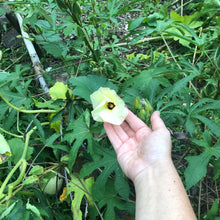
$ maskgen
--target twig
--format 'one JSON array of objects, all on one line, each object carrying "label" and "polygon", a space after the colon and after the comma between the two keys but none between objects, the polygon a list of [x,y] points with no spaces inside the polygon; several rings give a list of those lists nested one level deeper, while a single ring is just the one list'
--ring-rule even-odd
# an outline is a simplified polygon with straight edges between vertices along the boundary
[{"label": "twig", "polygon": [[85,50],[84,50],[79,62],[75,76],[76,77],[77,77],[80,66],[82,62],[83,57],[85,53]]},{"label": "twig", "polygon": [[199,189],[199,196],[198,200],[199,198],[198,205],[198,219],[200,219],[201,205],[201,193],[202,183],[202,179],[200,180]]}]

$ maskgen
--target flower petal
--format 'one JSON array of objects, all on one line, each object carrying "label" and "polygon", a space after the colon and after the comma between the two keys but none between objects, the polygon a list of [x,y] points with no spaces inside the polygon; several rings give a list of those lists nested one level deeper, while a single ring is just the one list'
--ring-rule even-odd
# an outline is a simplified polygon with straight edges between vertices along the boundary
[{"label": "flower petal", "polygon": [[90,96],[93,106],[94,110],[91,112],[94,120],[96,121],[103,122],[107,122],[112,124],[119,125],[124,121],[129,111],[125,108],[125,104],[123,100],[117,95],[115,91],[108,88],[105,88],[101,87],[100,89],[95,92]]}]

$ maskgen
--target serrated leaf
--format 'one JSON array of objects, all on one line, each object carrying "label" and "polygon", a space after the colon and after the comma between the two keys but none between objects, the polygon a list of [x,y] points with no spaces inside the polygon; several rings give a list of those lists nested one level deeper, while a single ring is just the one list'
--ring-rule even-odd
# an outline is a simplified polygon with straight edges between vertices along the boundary
[{"label": "serrated leaf", "polygon": [[181,22],[182,23],[187,25],[191,28],[195,28],[200,27],[203,23],[204,22],[200,21],[195,20],[198,19],[200,16],[201,15],[197,12],[195,12],[195,13],[191,15],[187,15],[183,16],[179,15],[179,14],[172,10],[170,13],[170,16],[173,21]]},{"label": "serrated leaf", "polygon": [[60,110],[61,109],[60,106],[53,104],[55,103],[51,100],[43,102],[40,102],[34,99],[33,98],[34,103],[37,108],[47,108],[51,109]]},{"label": "serrated leaf", "polygon": [[218,137],[220,137],[220,131],[219,133],[220,129],[220,125],[209,119],[203,116],[199,115],[193,115],[194,118],[196,118],[205,124],[213,133],[214,134]]},{"label": "serrated leaf", "polygon": [[211,208],[207,213],[207,215],[205,219],[208,220],[218,220],[215,218],[218,213],[219,207],[217,198],[213,203]]},{"label": "serrated leaf", "polygon": [[185,88],[187,83],[200,74],[200,73],[196,71],[197,72],[195,72],[190,75],[183,78],[179,80],[174,84],[172,89],[171,96],[178,91],[181,91],[182,88]]},{"label": "serrated leaf", "polygon": [[154,80],[158,80],[159,83],[162,84],[162,81],[160,81],[157,79],[157,75],[158,76],[169,73],[179,73],[183,71],[179,70],[173,69],[168,69],[168,67],[164,66],[166,67],[153,67],[143,71],[138,74],[137,76],[133,77],[125,82],[123,86],[126,88],[127,87],[132,86],[133,88],[137,88],[140,90],[144,89]]},{"label": "serrated leaf", "polygon": [[74,198],[71,204],[71,208],[73,215],[73,219],[76,220],[82,220],[82,213],[80,209],[83,197],[85,196],[88,200],[91,206],[92,204],[91,196],[92,190],[92,186],[94,182],[94,178],[92,177],[87,178],[86,180],[80,179],[75,176],[72,174],[69,176],[71,177],[71,181],[69,182],[67,186],[67,190],[66,195],[68,195],[72,192],[74,192]]},{"label": "serrated leaf", "polygon": [[217,159],[220,158],[220,142],[217,142],[214,146],[212,150],[212,153]]},{"label": "serrated leaf", "polygon": [[[84,164],[83,167],[80,172],[80,176],[83,177],[90,175],[93,171],[97,169],[102,168],[102,172],[101,173],[97,178],[95,184],[94,182],[93,190],[97,192],[94,196],[95,200],[99,197],[99,194],[103,194],[105,191],[105,185],[110,175],[111,175],[114,171],[116,176],[119,175],[119,177],[116,177],[117,181],[121,180],[121,174],[120,169],[115,152],[112,150],[107,149],[103,148],[97,146],[95,150],[96,150],[96,154],[97,154],[102,157],[90,163]],[[127,191],[123,193],[123,196],[127,197]],[[126,184],[122,180],[123,185],[127,188]],[[119,194],[122,192],[118,192]],[[119,189],[119,188],[120,187],[116,188]]]},{"label": "serrated leaf", "polygon": [[118,90],[117,86],[115,85],[106,78],[100,76],[92,75],[87,75],[89,76],[84,76],[74,77],[70,78],[69,81],[75,88],[73,91],[74,95],[80,96],[90,103],[91,103],[90,96],[90,95],[101,87],[107,87],[112,89],[116,91]]},{"label": "serrated leaf", "polygon": [[56,133],[50,136],[50,137],[46,139],[45,144],[47,146],[51,147],[53,144],[56,139],[57,141],[57,137],[58,139],[61,135]]},{"label": "serrated leaf", "polygon": [[90,131],[90,123],[88,122],[88,118],[89,112],[87,109],[77,120],[73,119],[70,122],[68,126],[67,131],[71,131],[70,132],[64,135],[64,141],[66,141],[70,144],[74,143],[73,144],[69,153],[69,158],[71,158],[69,161],[68,165],[70,170],[71,170],[77,156],[78,151],[80,146],[82,145],[85,140],[87,140],[87,142],[88,152],[92,153],[92,149],[93,137],[92,133]]},{"label": "serrated leaf", "polygon": [[115,179],[114,184],[116,192],[118,192],[119,195],[124,199],[128,200],[129,198],[130,189],[129,186],[128,182],[126,180],[125,176],[120,168],[115,171],[116,176],[115,174]]},{"label": "serrated leaf", "polygon": [[203,153],[197,156],[190,156],[186,157],[186,161],[187,160],[189,164],[184,173],[186,184],[186,190],[190,189],[193,186],[199,182],[199,180],[206,176],[207,170],[207,166],[212,155],[209,150],[205,150]]},{"label": "serrated leaf", "polygon": [[[102,194],[99,195],[101,196],[97,199],[99,200],[98,205],[99,209],[105,210],[104,217],[105,220],[119,219],[116,216],[116,210],[114,209],[122,210],[126,210],[125,203],[120,200],[116,195],[115,197],[116,192],[114,186],[114,181],[109,179],[106,184],[106,189],[104,193]],[[98,191],[93,191],[93,194],[96,194],[97,192]]]},{"label": "serrated leaf", "polygon": [[5,80],[9,75],[9,73],[7,72],[1,72],[0,75],[0,82]]},{"label": "serrated leaf", "polygon": [[40,135],[43,139],[44,141],[45,139],[45,133],[40,121],[35,117],[33,115],[32,119],[38,130]]},{"label": "serrated leaf", "polygon": [[195,124],[191,118],[189,117],[188,116],[185,124],[186,128],[186,129],[190,134],[191,135],[192,135],[195,129]]}]

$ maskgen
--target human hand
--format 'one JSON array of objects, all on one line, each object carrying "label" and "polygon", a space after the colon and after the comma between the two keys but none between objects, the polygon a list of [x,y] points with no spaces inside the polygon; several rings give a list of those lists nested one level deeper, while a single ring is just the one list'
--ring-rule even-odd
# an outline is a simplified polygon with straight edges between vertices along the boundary
[{"label": "human hand", "polygon": [[138,175],[147,170],[151,168],[155,167],[159,164],[163,164],[163,162],[167,161],[171,161],[171,141],[170,134],[160,116],[159,112],[157,111],[152,114],[151,119],[152,129],[150,128],[142,121],[129,110],[128,115],[125,120],[121,125],[113,125],[108,123],[104,123],[104,127],[111,143],[112,143],[117,155],[118,161],[123,171],[130,179],[134,181]]}]

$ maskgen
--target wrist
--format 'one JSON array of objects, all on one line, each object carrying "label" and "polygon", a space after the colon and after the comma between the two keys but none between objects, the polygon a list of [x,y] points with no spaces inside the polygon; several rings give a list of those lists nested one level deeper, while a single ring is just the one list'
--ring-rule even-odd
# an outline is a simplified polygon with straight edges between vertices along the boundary
[{"label": "wrist", "polygon": [[161,179],[161,177],[165,174],[172,172],[175,168],[173,164],[173,162],[171,158],[170,159],[158,161],[158,162],[150,166],[146,166],[135,178],[133,181],[136,189],[138,189],[142,186],[146,186],[146,183],[151,181],[151,180],[155,181],[153,180]]}]

